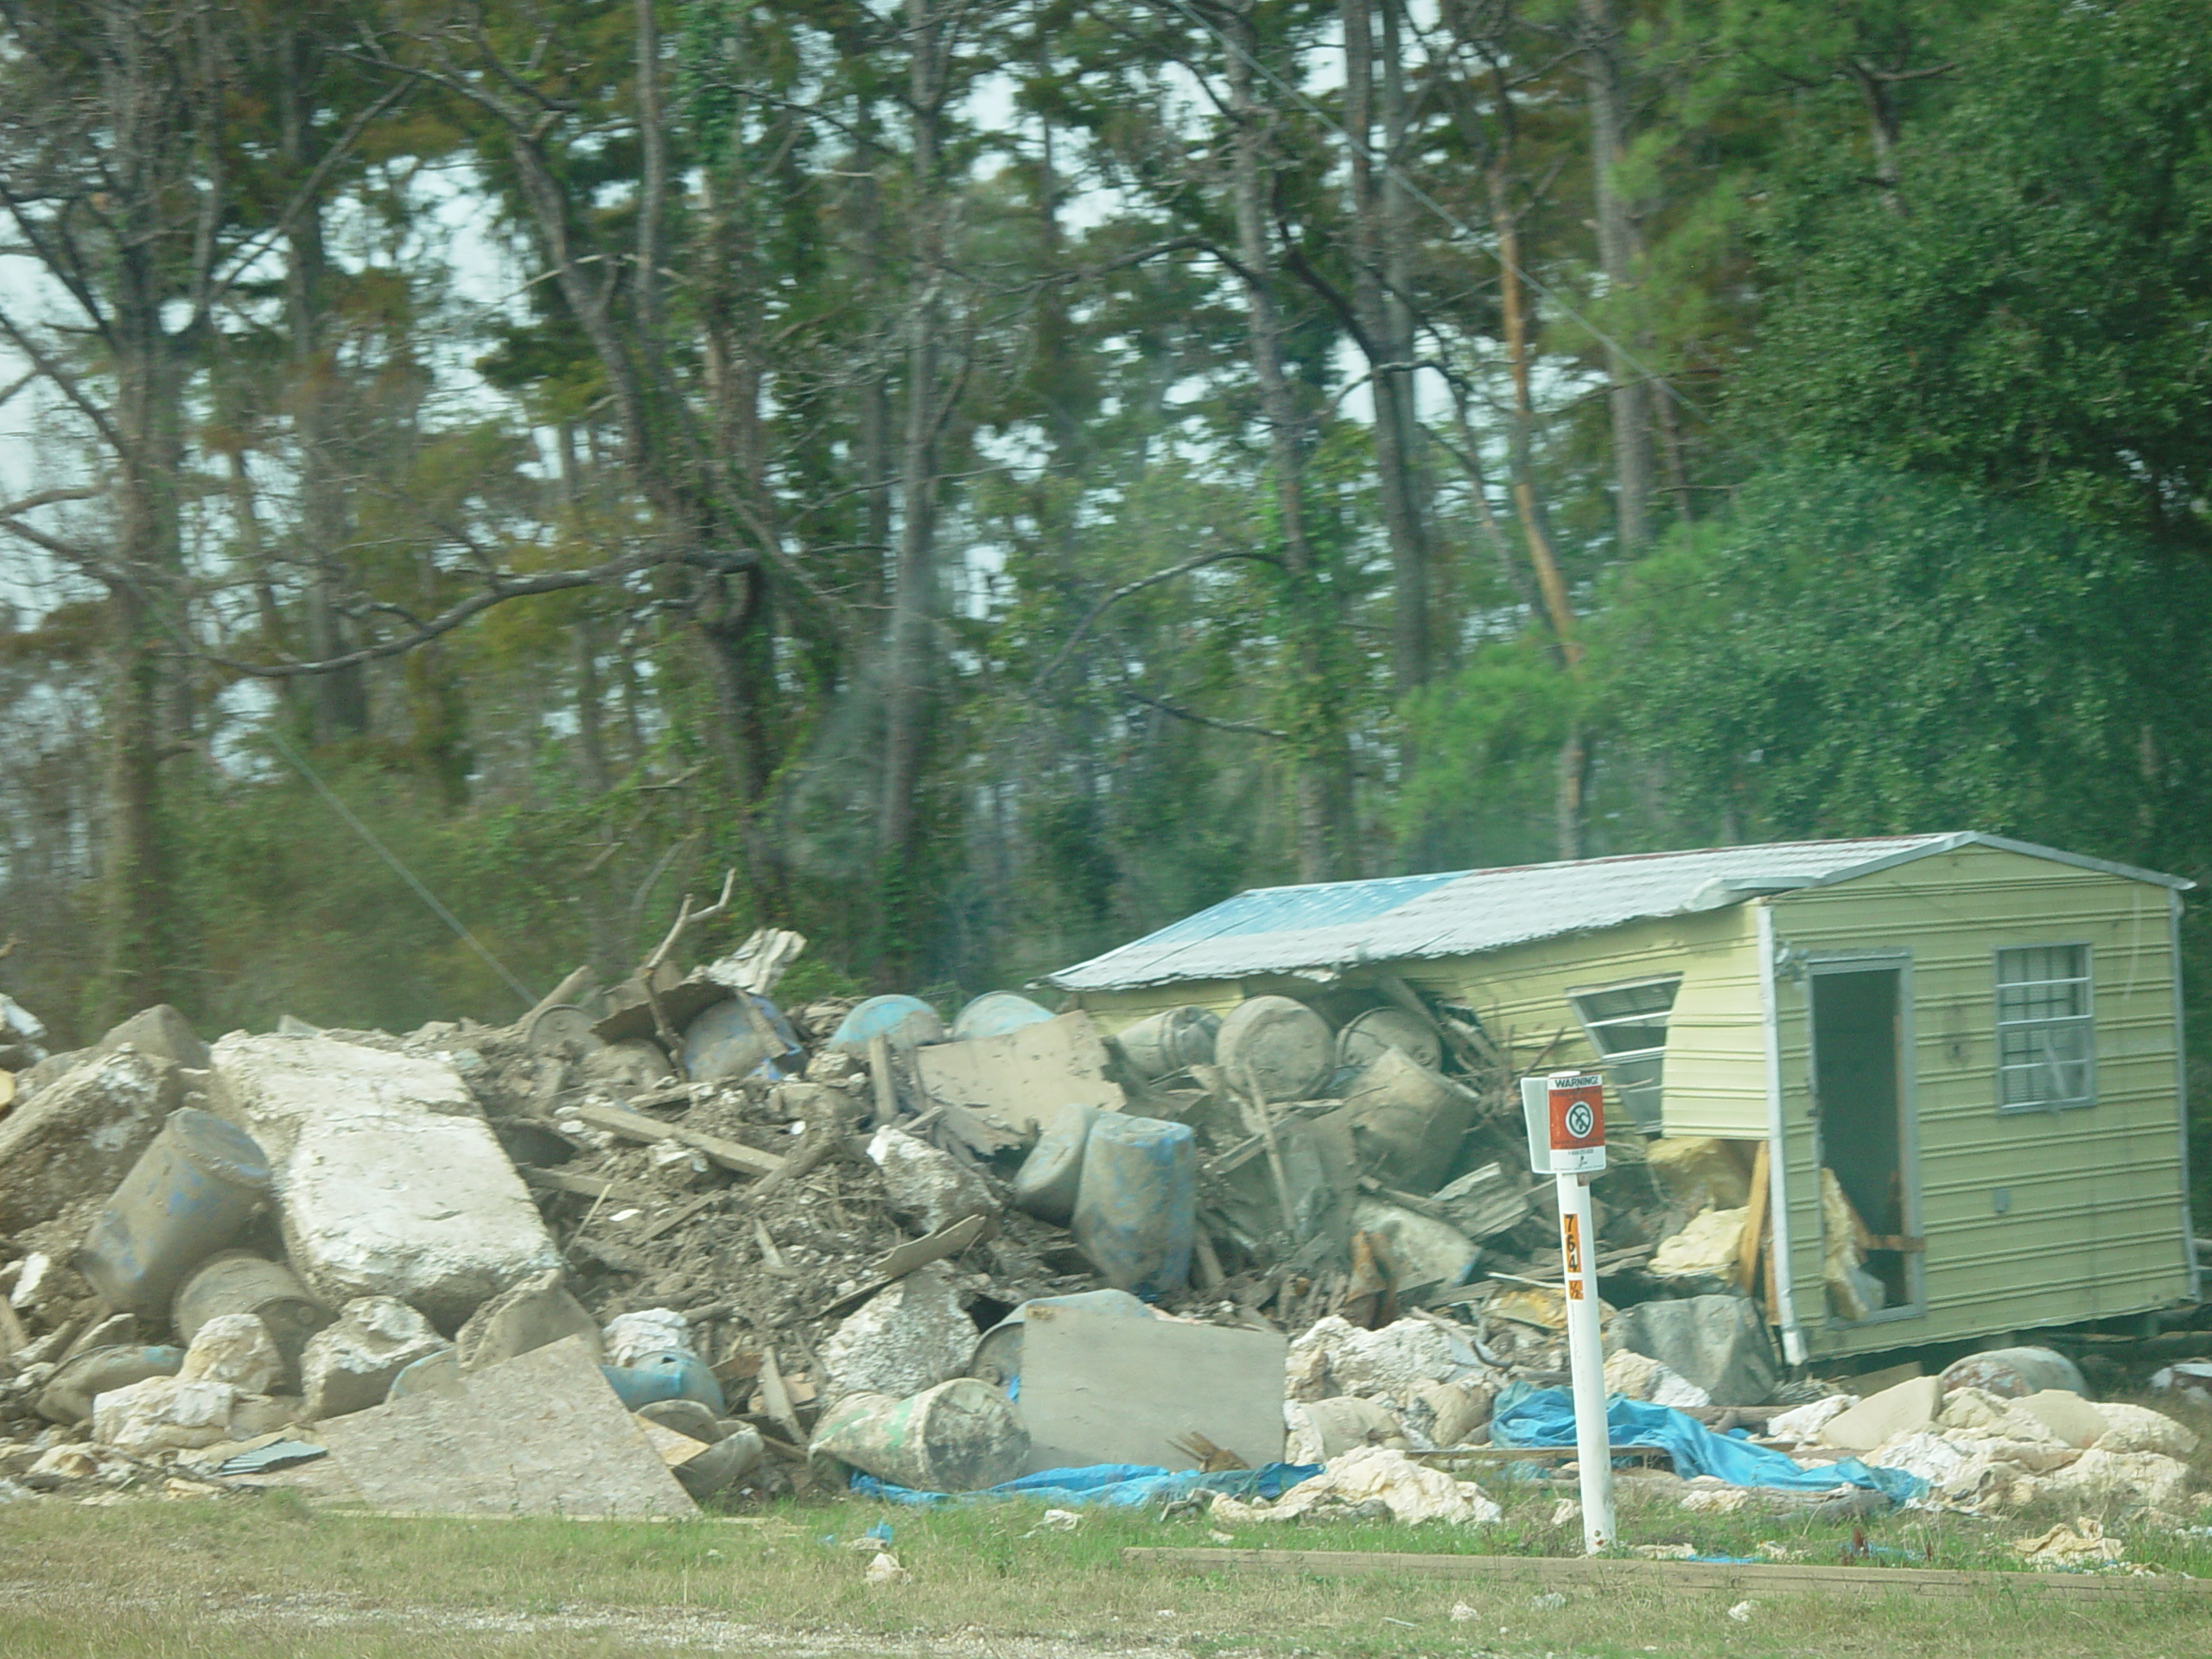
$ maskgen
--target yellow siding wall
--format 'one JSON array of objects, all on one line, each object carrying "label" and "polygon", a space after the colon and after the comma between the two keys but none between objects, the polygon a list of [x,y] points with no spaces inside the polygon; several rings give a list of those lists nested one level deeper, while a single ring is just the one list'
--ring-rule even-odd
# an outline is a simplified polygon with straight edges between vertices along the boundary
[{"label": "yellow siding wall", "polygon": [[[1893,950],[1910,954],[1909,1106],[1916,1119],[1925,1317],[1845,1326],[1829,1321],[1821,1278],[1806,980],[1777,977],[1793,1283],[1798,1315],[1815,1354],[1860,1352],[2148,1310],[2189,1294],[2169,894],[2155,886],[1993,849],[1968,847],[1844,883],[1771,899],[1777,944],[1802,957]],[[1996,1112],[1993,953],[1999,947],[2079,943],[2091,945],[2097,1104],[2059,1114]],[[2010,1212],[1995,1214],[1992,1189],[2009,1188]]]}]

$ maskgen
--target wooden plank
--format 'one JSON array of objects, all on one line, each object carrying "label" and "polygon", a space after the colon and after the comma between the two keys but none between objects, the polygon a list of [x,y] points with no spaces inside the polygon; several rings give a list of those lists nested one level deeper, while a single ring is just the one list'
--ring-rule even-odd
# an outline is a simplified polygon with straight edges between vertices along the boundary
[{"label": "wooden plank", "polygon": [[2212,1599],[2212,1580],[2167,1576],[2124,1577],[1904,1567],[1867,1567],[1787,1563],[1719,1563],[1587,1557],[1485,1556],[1295,1550],[1128,1547],[1121,1551],[1125,1565],[1202,1573],[1232,1571],[1322,1576],[1387,1576],[1583,1587],[1600,1591],[1638,1587],[1691,1591],[1963,1598],[2012,1594],[2099,1600],[2151,1600],[2172,1596]]},{"label": "wooden plank", "polygon": [[1736,1274],[1737,1282],[1748,1294],[1751,1290],[1756,1275],[1769,1206],[1770,1155],[1770,1143],[1764,1139],[1758,1143],[1751,1179],[1746,1213],[1739,1240]]},{"label": "wooden plank", "polygon": [[627,1191],[623,1183],[606,1178],[574,1173],[564,1170],[518,1165],[518,1171],[527,1185],[597,1200],[627,1196]]},{"label": "wooden plank", "polygon": [[588,1125],[630,1139],[648,1143],[671,1140],[697,1151],[723,1168],[747,1176],[770,1175],[783,1167],[785,1159],[704,1132],[657,1120],[614,1106],[587,1103],[571,1109],[571,1114]]},{"label": "wooden plank", "polygon": [[719,1191],[705,1194],[655,1219],[639,1233],[640,1242],[651,1242],[683,1224],[718,1202],[722,1195]]},{"label": "wooden plank", "polygon": [[898,1115],[897,1091],[888,1038],[880,1033],[870,1038],[868,1046],[868,1063],[873,1087],[874,1127],[881,1128],[895,1123]]}]

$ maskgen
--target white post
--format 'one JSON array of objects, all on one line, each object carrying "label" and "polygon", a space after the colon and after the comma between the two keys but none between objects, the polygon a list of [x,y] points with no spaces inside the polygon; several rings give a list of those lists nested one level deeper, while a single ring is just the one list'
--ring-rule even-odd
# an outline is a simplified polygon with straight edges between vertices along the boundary
[{"label": "white post", "polygon": [[1613,1486],[1597,1280],[1594,1267],[1596,1243],[1588,1174],[1560,1172],[1555,1177],[1560,1217],[1566,1313],[1586,1554],[1596,1554],[1611,1547],[1615,1537]]}]

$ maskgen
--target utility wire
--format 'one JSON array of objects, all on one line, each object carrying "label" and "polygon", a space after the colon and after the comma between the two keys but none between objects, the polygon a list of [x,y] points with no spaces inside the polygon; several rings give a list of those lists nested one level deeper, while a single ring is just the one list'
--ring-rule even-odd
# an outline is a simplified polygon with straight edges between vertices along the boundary
[{"label": "utility wire", "polygon": [[[294,766],[344,824],[353,830],[453,932],[486,963],[521,1000],[526,1010],[535,1007],[539,998],[498,959],[374,832],[353,813],[283,734],[276,721],[265,722],[262,730],[283,756]],[[136,591],[149,613],[188,658],[200,653],[132,574],[125,570],[124,578]]]},{"label": "utility wire", "polygon": [[1550,302],[1561,313],[1653,384],[1684,410],[1703,420],[1706,413],[1629,349],[1582,315],[1560,294],[1535,277],[1516,261],[1508,260],[1500,251],[1482,242],[1472,227],[1434,199],[1384,153],[1353,136],[1308,93],[1281,75],[1183,0],[1155,0],[1190,21],[1296,103],[1397,183],[1456,233],[1479,249],[1535,293]]},{"label": "utility wire", "polygon": [[519,997],[526,1009],[536,1007],[538,998],[503,964],[390,849],[355,815],[287,740],[273,721],[263,728],[277,750],[295,766],[338,817],[357,834],[454,934],[477,953]]}]

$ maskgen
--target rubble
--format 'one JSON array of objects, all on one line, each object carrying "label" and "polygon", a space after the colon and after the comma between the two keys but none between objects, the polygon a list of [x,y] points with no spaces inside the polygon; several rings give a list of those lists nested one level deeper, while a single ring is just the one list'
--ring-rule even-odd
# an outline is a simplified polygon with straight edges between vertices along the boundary
[{"label": "rubble", "polygon": [[1651,1357],[1707,1393],[1713,1405],[1751,1406],[1768,1402],[1780,1379],[1780,1370],[1764,1319],[1747,1297],[1711,1294],[1674,1300],[1647,1301],[1623,1310],[1612,1321],[1608,1344]]},{"label": "rubble", "polygon": [[1209,1513],[1218,1526],[1298,1519],[1306,1516],[1363,1518],[1377,1509],[1392,1520],[1407,1525],[1436,1522],[1461,1526],[1492,1523],[1502,1519],[1502,1509],[1476,1484],[1415,1462],[1401,1450],[1370,1446],[1349,1451],[1330,1460],[1320,1476],[1301,1482],[1274,1502],[1240,1500],[1225,1495],[1214,1498]]},{"label": "rubble", "polygon": [[822,1349],[824,1388],[831,1402],[850,1393],[902,1397],[914,1395],[966,1371],[979,1334],[961,1305],[951,1279],[934,1266],[923,1268],[882,1291],[837,1326]]},{"label": "rubble", "polygon": [[19,1235],[78,1211],[94,1195],[103,1199],[127,1173],[161,1128],[165,1118],[184,1101],[184,1080],[177,1065],[155,1056],[120,1052],[106,1055],[31,1093],[0,1119],[0,1235]]},{"label": "rubble", "polygon": [[328,1421],[319,1431],[334,1461],[372,1507],[402,1513],[652,1516],[694,1515],[696,1505],[607,1385],[588,1344],[573,1337],[463,1376],[450,1388],[428,1391]]},{"label": "rubble", "polygon": [[928,1232],[937,1231],[976,1214],[995,1218],[1000,1207],[981,1178],[947,1154],[893,1126],[877,1129],[867,1147],[869,1158],[883,1171],[885,1195],[893,1213]]},{"label": "rubble", "polygon": [[[46,1487],[311,1479],[393,1510],[677,1514],[811,1490],[969,1491],[1055,1470],[1054,1492],[1101,1491],[1100,1465],[1140,1466],[1127,1490],[1192,1495],[1225,1481],[1249,1519],[1338,1514],[1479,1521],[1489,1499],[1422,1458],[1531,1434],[1566,1367],[1557,1225],[1548,1185],[1529,1181],[1512,1090],[1460,1035],[1389,1005],[1254,998],[1227,1020],[1184,1008],[1103,1039],[1090,1019],[998,993],[964,1007],[949,1039],[937,1010],[914,998],[829,999],[782,1011],[769,998],[797,938],[768,931],[691,975],[658,959],[608,994],[583,974],[516,1025],[226,1037],[205,1052],[172,1010],[150,1010],[54,1070],[0,1119],[0,1144],[60,1150],[0,1161],[0,1198],[26,1218],[0,1234],[0,1477]],[[1848,1482],[1858,1451],[1897,1494],[1924,1478],[1930,1503],[2001,1512],[2047,1500],[2094,1513],[2181,1507],[2195,1437],[2160,1413],[2088,1401],[2078,1374],[2050,1350],[2004,1350],[1860,1400],[1783,1382],[1758,1299],[1742,1293],[1758,1205],[1750,1142],[1649,1141],[1601,1191],[1608,1387],[1680,1471],[1627,1482],[1650,1501],[1697,1507],[1889,1502]],[[124,1211],[137,1170],[200,1119],[267,1154],[267,1182],[232,1181],[231,1210],[159,1249],[165,1274],[139,1282],[100,1264],[147,1253],[95,1217]],[[186,1157],[169,1184],[207,1173]]]},{"label": "rubble", "polygon": [[394,1298],[372,1295],[346,1302],[336,1322],[316,1333],[305,1345],[301,1362],[302,1382],[309,1418],[319,1421],[381,1405],[397,1374],[416,1362],[451,1346],[414,1307]]},{"label": "rubble", "polygon": [[1900,1382],[1834,1416],[1819,1432],[1822,1443],[1848,1451],[1867,1452],[1900,1436],[1924,1430],[1936,1422],[1944,1400],[1944,1385],[1939,1378],[1920,1377]]},{"label": "rubble", "polygon": [[289,1260],[313,1291],[334,1306],[371,1295],[404,1300],[431,1319],[456,1324],[516,1280],[560,1266],[560,1252],[457,1069],[443,1061],[317,1038],[232,1036],[218,1040],[213,1053],[224,1114],[254,1136],[269,1154]]}]

